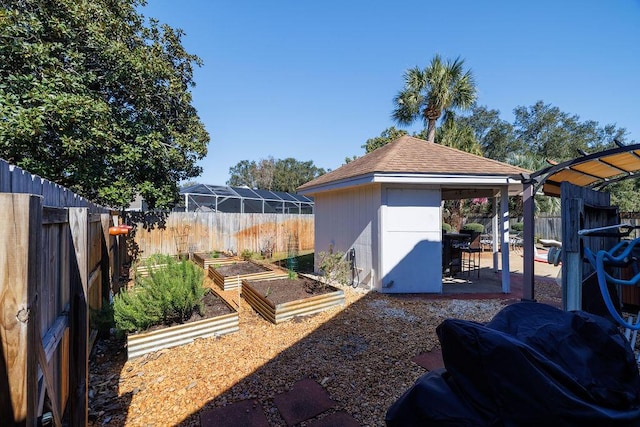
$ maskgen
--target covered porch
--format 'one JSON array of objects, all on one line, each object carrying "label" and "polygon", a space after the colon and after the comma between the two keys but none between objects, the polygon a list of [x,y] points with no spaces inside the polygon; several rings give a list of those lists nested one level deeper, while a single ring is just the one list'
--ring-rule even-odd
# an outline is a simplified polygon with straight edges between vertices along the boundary
[{"label": "covered porch", "polygon": [[[497,266],[493,265],[494,257],[491,251],[481,252],[481,267],[478,274],[474,272],[468,276],[465,272],[457,274],[452,277],[443,277],[442,284],[442,295],[467,294],[503,294],[503,273],[509,275],[510,291],[515,294],[523,292],[524,270],[524,264],[523,251],[511,251],[508,256],[509,264],[504,271],[502,267],[502,257],[498,257]],[[560,279],[561,266],[542,262],[536,262],[534,281],[542,281],[556,283]]]}]

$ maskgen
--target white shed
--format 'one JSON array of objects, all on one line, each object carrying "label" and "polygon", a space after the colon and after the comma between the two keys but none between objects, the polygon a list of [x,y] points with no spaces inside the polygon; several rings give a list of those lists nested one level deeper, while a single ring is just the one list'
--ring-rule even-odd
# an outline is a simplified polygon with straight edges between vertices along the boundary
[{"label": "white shed", "polygon": [[521,174],[529,171],[493,160],[409,136],[404,136],[341,167],[302,185],[298,190],[301,194],[313,196],[315,203],[315,253],[331,251],[354,252],[357,275],[356,283],[382,292],[397,293],[442,293],[442,200],[481,197],[496,197],[500,206],[500,227],[498,211],[494,211],[494,230],[502,230],[500,242],[494,232],[494,264],[497,264],[498,243],[502,244],[503,292],[509,292],[508,231],[508,195],[516,195],[522,192]]}]

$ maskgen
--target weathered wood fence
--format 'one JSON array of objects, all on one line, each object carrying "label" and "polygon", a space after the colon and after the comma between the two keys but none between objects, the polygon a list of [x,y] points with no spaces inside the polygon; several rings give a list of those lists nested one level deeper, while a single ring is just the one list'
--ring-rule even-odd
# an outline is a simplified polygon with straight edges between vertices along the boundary
[{"label": "weathered wood fence", "polygon": [[[558,215],[542,213],[535,218],[534,234],[536,238],[562,240],[562,217]],[[619,213],[624,223],[628,223],[634,225],[640,224],[640,213],[636,212],[629,213]],[[487,233],[491,233],[491,218],[487,217],[468,217],[467,222],[477,222],[483,224]],[[509,223],[513,224],[520,221],[516,218],[511,218]],[[638,237],[640,234],[636,229],[632,237]]]},{"label": "weathered wood fence", "polygon": [[147,216],[144,220],[132,216],[129,221],[134,222],[139,221],[133,236],[133,252],[138,251],[139,257],[146,257],[158,253],[173,255],[217,250],[232,251],[238,253],[247,250],[258,253],[266,251],[279,252],[314,250],[314,218],[312,214],[260,214],[207,212],[174,212],[161,220]]},{"label": "weathered wood fence", "polygon": [[88,365],[90,344],[93,336],[89,322],[90,308],[100,308],[103,297],[107,297],[113,281],[118,280],[121,249],[116,238],[109,236],[108,229],[115,219],[111,212],[93,204],[64,188],[6,163],[0,160],[0,233],[3,237],[0,253],[0,425],[38,425],[44,412],[51,412],[55,426],[64,423],[75,426],[87,425],[88,405]]}]

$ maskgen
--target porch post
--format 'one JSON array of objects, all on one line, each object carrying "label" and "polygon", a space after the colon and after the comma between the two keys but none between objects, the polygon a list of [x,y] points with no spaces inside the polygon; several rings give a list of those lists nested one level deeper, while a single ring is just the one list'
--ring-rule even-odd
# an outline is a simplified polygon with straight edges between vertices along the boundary
[{"label": "porch post", "polygon": [[499,270],[499,241],[500,243],[499,234],[499,228],[500,230],[499,220],[498,205],[500,200],[497,196],[493,196],[493,201],[492,234],[492,248],[493,270],[496,274]]},{"label": "porch post", "polygon": [[500,193],[501,197],[501,201],[500,205],[502,218],[502,237],[501,241],[502,261],[502,293],[510,293],[510,273],[509,250],[509,215],[508,192],[508,187],[506,186],[501,188]]}]

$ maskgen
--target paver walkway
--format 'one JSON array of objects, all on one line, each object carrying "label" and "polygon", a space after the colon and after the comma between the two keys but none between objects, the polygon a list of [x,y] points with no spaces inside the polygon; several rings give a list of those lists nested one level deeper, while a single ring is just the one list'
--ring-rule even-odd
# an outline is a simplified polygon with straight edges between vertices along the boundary
[{"label": "paver walkway", "polygon": [[[335,406],[326,390],[318,383],[310,379],[306,378],[295,383],[291,390],[279,394],[274,397],[274,402],[280,414],[288,426],[293,426],[305,421],[314,420],[307,425],[318,427],[336,426],[353,427],[361,426],[350,414],[341,411],[322,416],[324,414]],[[259,402],[252,400],[244,400],[222,407],[216,408],[203,412],[200,417],[202,427],[269,427],[270,425]]]}]

